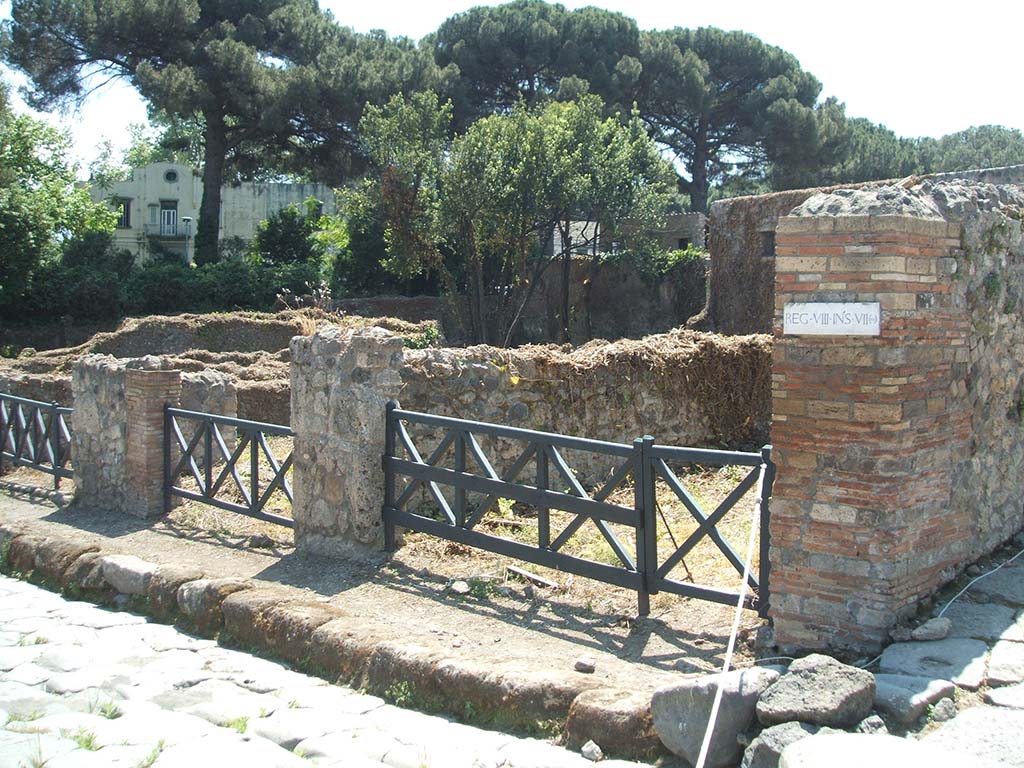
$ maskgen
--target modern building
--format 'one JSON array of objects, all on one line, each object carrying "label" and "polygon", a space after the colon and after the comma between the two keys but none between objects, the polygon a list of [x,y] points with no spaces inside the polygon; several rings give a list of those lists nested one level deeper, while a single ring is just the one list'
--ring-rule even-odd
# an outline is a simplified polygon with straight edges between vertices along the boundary
[{"label": "modern building", "polygon": [[[685,250],[692,245],[699,248],[705,248],[707,217],[701,213],[666,214],[659,226],[649,227],[643,232],[648,238],[652,238],[662,251]],[[572,251],[573,255],[592,256],[598,253],[615,252],[619,246],[617,242],[609,239],[598,223],[593,221],[574,220],[569,222],[569,232],[572,242]],[[558,226],[552,229],[552,236],[545,245],[544,253],[547,257],[562,252],[562,235]],[[622,232],[627,237],[630,231],[636,231],[636,225],[626,222]]]},{"label": "modern building", "polygon": [[[115,247],[131,251],[140,261],[162,251],[181,254],[188,261],[192,260],[196,227],[202,195],[202,180],[199,172],[181,164],[158,162],[132,171],[131,179],[106,186],[92,185],[90,192],[94,201],[108,200],[119,214],[114,242]],[[308,200],[315,199],[324,211],[333,212],[337,209],[333,190],[325,184],[265,183],[244,183],[223,186],[219,235],[221,242],[235,237],[249,242],[255,235],[258,224],[273,213],[293,204],[301,206]]]}]

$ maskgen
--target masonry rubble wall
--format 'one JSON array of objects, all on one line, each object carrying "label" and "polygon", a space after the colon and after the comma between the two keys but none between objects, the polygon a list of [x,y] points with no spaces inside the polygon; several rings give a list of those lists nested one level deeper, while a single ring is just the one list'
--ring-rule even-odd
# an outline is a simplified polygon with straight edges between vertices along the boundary
[{"label": "masonry rubble wall", "polygon": [[[1024,296],[1024,250],[1021,231],[1024,191],[1020,187],[944,181],[923,183],[909,190],[897,187],[839,191],[812,197],[778,223],[776,261],[772,436],[779,468],[772,515],[772,609],[777,639],[784,645],[805,647],[848,646],[869,651],[884,643],[893,624],[978,556],[990,551],[1024,525],[1022,398],[1024,391],[1023,323],[1017,297]],[[880,302],[882,315],[880,336],[783,335],[783,314],[787,302]]]},{"label": "masonry rubble wall", "polygon": [[399,395],[403,339],[381,328],[348,329],[327,326],[311,336],[297,337],[291,341],[291,425],[294,432],[293,514],[297,547],[303,552],[331,556],[367,558],[383,550],[383,529],[381,519],[383,476],[381,460],[384,450],[385,412],[387,401]]},{"label": "masonry rubble wall", "polygon": [[[710,208],[708,246],[710,257],[707,280],[707,297],[705,307],[690,320],[689,326],[701,330],[732,334],[771,333],[773,317],[774,233],[778,221],[813,196],[843,189],[866,189],[893,184],[895,180],[882,180],[849,185],[831,186],[725,199],[713,203]],[[1005,167],[934,174],[913,179],[914,183],[962,180],[972,183],[1003,184],[1024,184],[1024,164]]]},{"label": "masonry rubble wall", "polygon": [[98,507],[107,504],[120,507],[125,504],[127,436],[127,406],[125,396],[125,363],[107,355],[88,355],[76,363],[72,380],[73,398],[76,406],[72,419],[72,459],[78,502],[85,506]]},{"label": "masonry rubble wall", "polygon": [[[638,340],[589,344],[572,351],[550,346],[532,346],[510,349],[479,346],[462,349],[405,350],[399,399],[405,409],[622,443],[649,433],[664,445],[745,448],[758,448],[767,441],[770,382],[770,339],[764,336],[725,337],[686,331],[675,331]],[[618,465],[614,460],[587,452],[567,451],[569,462],[582,478],[595,483]],[[507,440],[484,440],[498,469],[511,464],[523,449],[521,442]],[[419,426],[412,431],[422,439],[421,453],[430,451],[441,433]]]}]

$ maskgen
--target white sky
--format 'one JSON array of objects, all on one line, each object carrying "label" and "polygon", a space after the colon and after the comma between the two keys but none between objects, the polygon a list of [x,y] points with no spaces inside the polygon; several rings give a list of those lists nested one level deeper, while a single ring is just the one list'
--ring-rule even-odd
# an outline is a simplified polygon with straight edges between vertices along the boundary
[{"label": "white sky", "polygon": [[[1024,130],[1024,101],[1021,97],[1020,30],[1024,21],[1024,5],[1014,0],[982,0],[969,5],[941,0],[862,0],[858,2],[717,0],[686,4],[664,0],[568,0],[562,3],[571,8],[594,4],[635,17],[641,29],[710,26],[748,31],[793,53],[823,84],[822,97],[835,96],[846,103],[847,114],[881,123],[903,136],[938,136],[974,125],[997,124]],[[360,31],[379,29],[417,39],[437,28],[446,17],[481,3],[468,0],[384,0],[358,3],[321,0],[338,21]],[[71,129],[79,158],[85,163],[94,156],[98,142],[107,137],[120,147],[127,143],[122,126],[146,120],[145,106],[130,87],[114,84],[94,95],[74,114],[47,118]],[[10,0],[0,0],[0,19],[10,18]]]}]

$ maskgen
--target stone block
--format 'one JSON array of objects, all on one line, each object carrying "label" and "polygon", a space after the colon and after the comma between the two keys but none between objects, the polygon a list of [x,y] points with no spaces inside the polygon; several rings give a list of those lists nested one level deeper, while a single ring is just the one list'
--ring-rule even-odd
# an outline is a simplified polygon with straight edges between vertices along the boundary
[{"label": "stone block", "polygon": [[178,607],[177,596],[179,588],[184,584],[193,581],[197,581],[203,578],[203,574],[200,570],[185,566],[160,565],[151,576],[147,590],[147,596],[149,600],[150,611],[153,617],[161,621],[170,621],[178,614]]},{"label": "stone block", "polygon": [[891,673],[914,676],[947,679],[965,688],[976,690],[984,683],[986,674],[986,659],[988,648],[985,643],[977,640],[957,638],[948,638],[942,641],[895,643],[886,648],[880,660],[880,670],[884,673]]},{"label": "stone block", "polygon": [[157,569],[156,565],[131,555],[105,555],[100,560],[103,576],[107,583],[120,594],[136,596],[146,596],[152,576]]},{"label": "stone block", "polygon": [[813,654],[792,663],[785,675],[764,692],[757,704],[757,716],[762,724],[773,725],[789,721],[798,721],[827,726],[844,727],[854,726],[870,713],[874,699],[875,689],[874,676],[869,672],[842,663],[828,656]]},{"label": "stone block", "polygon": [[383,475],[380,459],[384,451],[386,402],[396,398],[402,386],[401,375],[403,339],[381,328],[343,329],[332,327],[320,330],[314,336],[293,338],[291,379],[292,425],[295,432],[294,467],[295,501],[293,505],[296,545],[301,551],[314,554],[365,559],[379,557],[384,543],[381,515]]},{"label": "stone block", "polygon": [[652,758],[663,749],[653,725],[650,696],[640,692],[609,689],[593,689],[579,694],[570,707],[565,726],[566,745],[571,749],[578,749],[590,740],[596,742],[605,753]]},{"label": "stone block", "polygon": [[875,708],[905,725],[911,725],[925,712],[926,708],[943,698],[953,698],[955,691],[954,683],[946,680],[897,674],[875,674],[876,686],[874,704]]},{"label": "stone block", "polygon": [[236,592],[251,588],[251,583],[246,580],[229,578],[222,579],[203,579],[182,584],[177,591],[178,608],[183,617],[200,631],[208,633],[215,632],[221,628],[223,621],[221,605],[228,596]]},{"label": "stone block", "polygon": [[819,727],[811,724],[796,722],[788,722],[766,728],[751,742],[744,752],[743,758],[740,764],[740,768],[777,768],[783,750],[791,744],[818,733]]},{"label": "stone block", "polygon": [[758,699],[779,677],[778,671],[760,668],[732,671],[724,675],[710,675],[689,680],[657,690],[652,698],[651,705],[654,727],[661,741],[675,754],[694,764],[697,760],[710,716],[711,708],[719,686],[723,692],[720,708],[706,763],[709,768],[724,768],[735,765],[740,758],[742,750],[737,740],[738,736],[751,728],[755,721],[755,709]]},{"label": "stone block", "polygon": [[878,768],[891,768],[907,766],[927,766],[931,768],[962,768],[969,765],[973,768],[1000,768],[1001,764],[977,758],[975,751],[949,750],[924,742],[901,738],[890,735],[832,733],[816,735],[796,742],[783,749],[778,768],[862,768],[869,765]]},{"label": "stone block", "polygon": [[1024,682],[1024,643],[1007,640],[1000,640],[992,647],[988,668],[988,683],[992,686],[1011,685]]},{"label": "stone block", "polygon": [[1024,764],[1021,749],[1021,734],[1024,730],[1024,710],[982,705],[966,709],[944,725],[925,736],[921,743],[953,755],[959,755],[963,761],[959,765],[982,766],[1019,766]]}]

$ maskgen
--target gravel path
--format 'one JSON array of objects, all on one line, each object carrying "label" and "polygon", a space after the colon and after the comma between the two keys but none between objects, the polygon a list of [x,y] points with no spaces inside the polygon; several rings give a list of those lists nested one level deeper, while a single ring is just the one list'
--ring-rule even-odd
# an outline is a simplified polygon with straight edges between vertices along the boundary
[{"label": "gravel path", "polygon": [[[25,583],[0,575],[0,768],[65,768],[121,766],[201,768],[208,765],[244,764],[246,768],[269,766],[392,766],[396,768],[529,768],[580,768],[593,765],[579,755],[534,739],[518,738],[395,707],[378,698],[328,684],[275,663],[225,648],[139,616],[72,601]],[[601,764],[610,768],[638,764],[607,760]]]}]

